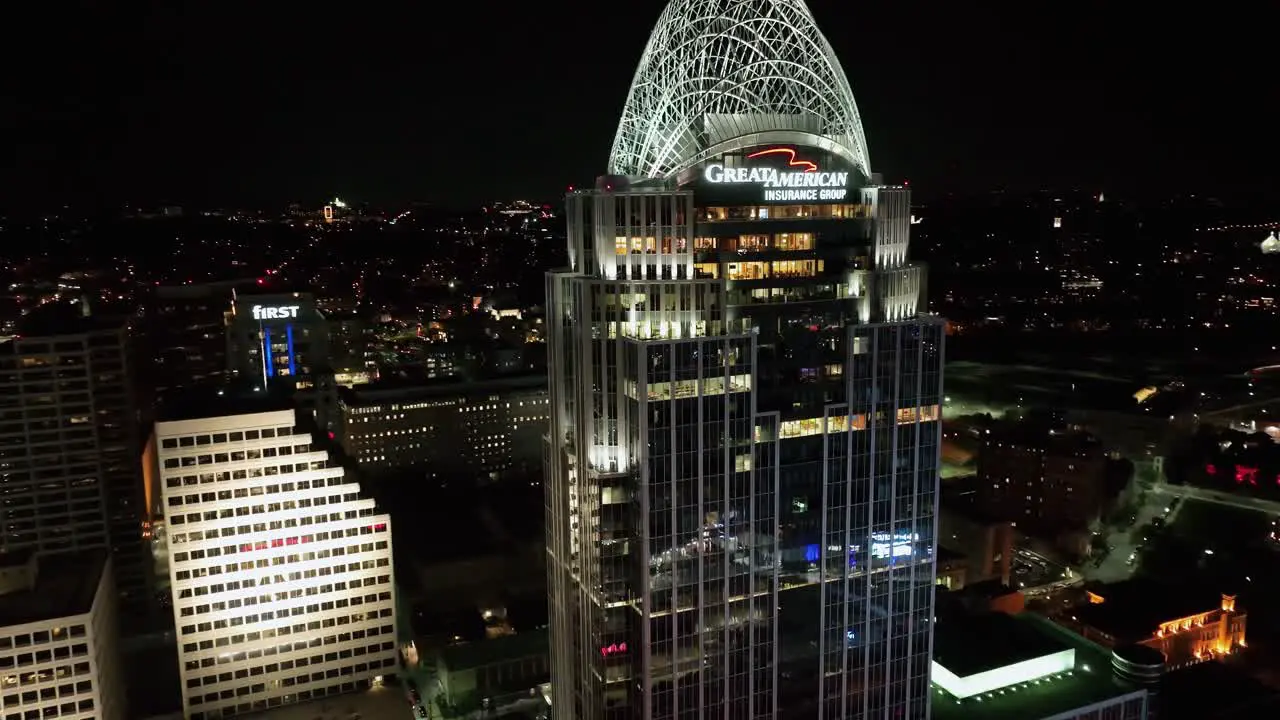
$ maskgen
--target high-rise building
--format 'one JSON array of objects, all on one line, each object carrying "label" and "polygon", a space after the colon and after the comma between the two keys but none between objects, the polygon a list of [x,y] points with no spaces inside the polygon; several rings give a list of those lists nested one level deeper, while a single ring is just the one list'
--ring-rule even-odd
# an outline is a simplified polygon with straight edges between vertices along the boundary
[{"label": "high-rise building", "polygon": [[278,381],[286,381],[307,388],[318,370],[331,368],[327,319],[317,310],[314,297],[307,293],[284,293],[280,294],[236,294],[226,318],[227,357],[231,376],[242,381],[251,381],[261,386],[274,385]]},{"label": "high-rise building", "polygon": [[236,294],[225,317],[229,376],[238,384],[248,384],[265,389],[285,388],[296,391],[295,399],[299,407],[308,411],[322,432],[336,433],[340,419],[337,412],[337,379],[334,372],[329,323],[318,309],[314,296],[308,293],[292,292],[268,294]]},{"label": "high-rise building", "polygon": [[148,562],[142,527],[143,506],[137,436],[137,410],[128,361],[129,318],[123,316],[89,312],[89,307],[62,303],[44,306],[24,317],[18,328],[20,335],[0,341],[0,475],[5,488],[5,501],[0,509],[0,551],[31,550],[43,553],[72,552],[109,547],[112,551],[116,590],[121,593],[127,611],[144,605],[148,590]]},{"label": "high-rise building", "polygon": [[169,567],[185,717],[194,720],[228,717],[360,689],[395,670],[397,660],[390,521],[307,429],[311,419],[294,411],[249,409],[241,399],[232,399],[224,408],[206,404],[199,417],[157,422],[154,437],[168,537]]},{"label": "high-rise building", "polygon": [[226,332],[224,328],[224,317],[238,284],[244,281],[226,281],[213,283],[157,286],[141,308],[142,344],[148,372],[139,381],[139,391],[149,398],[148,406],[162,404],[166,396],[172,393],[181,393],[183,389],[221,380],[228,371]]},{"label": "high-rise building", "polygon": [[925,718],[929,711],[944,324],[924,313],[925,271],[908,260],[909,191],[872,175],[859,114],[843,71],[802,0],[671,0],[658,22],[639,64],[614,142],[607,175],[567,198],[569,268],[548,275],[548,339],[550,390],[546,509],[552,644],[552,702],[555,718]]}]

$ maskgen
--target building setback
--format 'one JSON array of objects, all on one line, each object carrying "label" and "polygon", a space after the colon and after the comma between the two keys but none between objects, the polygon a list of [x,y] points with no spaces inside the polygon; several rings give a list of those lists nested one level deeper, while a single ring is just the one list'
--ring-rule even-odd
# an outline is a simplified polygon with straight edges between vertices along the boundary
[{"label": "building setback", "polygon": [[197,418],[157,422],[154,435],[168,538],[169,568],[185,716],[194,720],[228,717],[360,689],[395,671],[397,661],[390,521],[327,450],[318,445],[294,409],[255,412],[221,409]]}]

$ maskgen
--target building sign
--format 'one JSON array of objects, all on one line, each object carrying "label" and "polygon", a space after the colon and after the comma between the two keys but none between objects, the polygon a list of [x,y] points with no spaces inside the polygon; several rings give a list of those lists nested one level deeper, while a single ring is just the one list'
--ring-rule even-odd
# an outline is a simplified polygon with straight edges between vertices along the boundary
[{"label": "building sign", "polygon": [[613,643],[607,646],[601,647],[601,653],[603,657],[607,657],[618,654],[625,653],[627,650],[627,642],[622,642],[620,643]]},{"label": "building sign", "polygon": [[845,171],[833,172],[821,171],[815,162],[797,159],[795,150],[788,148],[771,148],[746,155],[747,159],[775,156],[783,157],[787,162],[786,168],[763,166],[736,168],[727,168],[721,163],[708,164],[704,170],[703,179],[713,185],[755,185],[761,188],[764,202],[841,201],[847,197],[850,172]]},{"label": "building sign", "polygon": [[252,315],[254,320],[283,319],[297,319],[300,306],[278,306],[266,307],[259,305],[252,306]]},{"label": "building sign", "polygon": [[892,535],[888,533],[872,533],[871,554],[873,558],[883,559],[910,556],[914,554],[914,544],[919,541],[919,534],[899,532]]}]

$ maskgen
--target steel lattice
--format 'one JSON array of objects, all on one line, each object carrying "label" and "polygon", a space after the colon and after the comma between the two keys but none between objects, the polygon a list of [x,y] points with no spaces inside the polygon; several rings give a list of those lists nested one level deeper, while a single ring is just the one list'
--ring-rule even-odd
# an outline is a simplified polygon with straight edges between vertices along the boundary
[{"label": "steel lattice", "polygon": [[719,140],[773,130],[801,130],[823,136],[840,145],[867,176],[871,173],[860,117],[848,82],[838,61],[803,0],[672,0],[661,16],[639,63],[615,138],[609,164],[611,174],[665,178],[699,161],[713,138]]}]

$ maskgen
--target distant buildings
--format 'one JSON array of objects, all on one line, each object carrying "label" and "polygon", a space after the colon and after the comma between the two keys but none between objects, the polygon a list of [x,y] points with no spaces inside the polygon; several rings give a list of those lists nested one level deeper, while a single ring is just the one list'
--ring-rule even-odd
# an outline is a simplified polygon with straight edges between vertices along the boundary
[{"label": "distant buildings", "polygon": [[1011,521],[982,515],[962,508],[943,506],[939,512],[939,545],[962,555],[965,559],[965,583],[973,583],[994,580],[1004,585],[1010,585],[1014,540],[1016,533],[1015,526]]},{"label": "distant buildings", "polygon": [[545,376],[532,375],[475,382],[423,384],[377,383],[342,391],[339,402],[342,418],[341,443],[345,452],[371,473],[419,469],[442,481],[466,477],[482,484],[513,478],[535,478],[542,464],[542,441],[548,427],[548,400]]},{"label": "distant buildings", "polygon": [[986,515],[1015,522],[1020,531],[1049,537],[1086,529],[1102,510],[1106,499],[1106,454],[1102,444],[1088,434],[1072,429],[1052,429],[1035,422],[997,425],[984,435],[977,459],[977,476],[966,499],[974,508]]},{"label": "distant buildings", "polygon": [[109,556],[104,550],[91,550],[80,553],[41,557],[30,551],[0,554],[0,710],[7,720],[40,720],[56,718],[94,718],[102,720],[124,720],[127,716],[117,635],[117,602]]},{"label": "distant buildings", "polygon": [[237,281],[228,282],[157,286],[143,304],[140,345],[148,360],[145,386],[139,387],[154,394],[154,401],[159,402],[170,392],[195,384],[218,381],[227,375],[227,342],[224,321]]},{"label": "distant buildings", "polygon": [[1235,595],[1219,594],[1199,586],[1165,586],[1137,579],[1124,582],[1093,588],[1088,594],[1088,602],[1074,608],[1063,617],[1063,623],[1093,640],[1109,647],[1138,644],[1157,650],[1164,656],[1166,666],[1172,670],[1207,660],[1227,658],[1246,648],[1246,612],[1238,606]]},{"label": "distant buildings", "polygon": [[249,411],[234,400],[223,406],[213,403],[193,408],[195,417],[156,423],[155,442],[168,536],[169,568],[185,716],[193,720],[228,717],[360,689],[397,667],[396,616],[389,520],[306,428],[294,410]]}]

